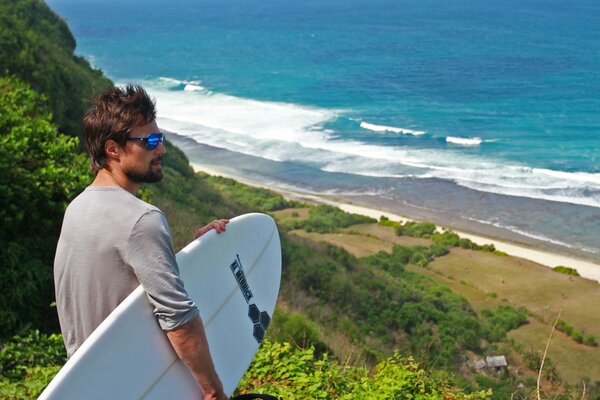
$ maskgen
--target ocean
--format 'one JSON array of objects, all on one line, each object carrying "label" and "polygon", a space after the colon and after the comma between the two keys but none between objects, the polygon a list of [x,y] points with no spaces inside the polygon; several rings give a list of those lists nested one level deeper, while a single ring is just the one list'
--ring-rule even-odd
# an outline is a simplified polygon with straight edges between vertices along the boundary
[{"label": "ocean", "polygon": [[502,0],[473,1],[413,0],[282,0],[266,1],[246,0],[102,1],[49,0],[49,5],[67,21],[78,43],[76,51],[117,83],[140,82],[158,102],[158,123],[186,153],[192,162],[273,187],[329,196],[429,220],[459,229],[600,261],[600,3],[593,0]]}]

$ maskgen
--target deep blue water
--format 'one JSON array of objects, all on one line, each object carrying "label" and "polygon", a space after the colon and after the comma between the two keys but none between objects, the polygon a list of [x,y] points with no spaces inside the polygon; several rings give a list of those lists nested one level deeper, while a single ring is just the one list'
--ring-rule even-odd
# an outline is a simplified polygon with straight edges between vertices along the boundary
[{"label": "deep blue water", "polygon": [[244,174],[264,182],[314,192],[350,197],[398,211],[417,210],[457,227],[482,225],[508,230],[503,237],[518,240],[516,233],[600,258],[600,55],[600,2],[590,0],[562,1],[371,0],[271,1],[239,0],[201,1],[192,0],[146,1],[50,0],[49,4],[68,21],[78,43],[77,51],[119,83],[138,81],[157,98],[160,127],[195,139],[184,146],[193,161]]}]

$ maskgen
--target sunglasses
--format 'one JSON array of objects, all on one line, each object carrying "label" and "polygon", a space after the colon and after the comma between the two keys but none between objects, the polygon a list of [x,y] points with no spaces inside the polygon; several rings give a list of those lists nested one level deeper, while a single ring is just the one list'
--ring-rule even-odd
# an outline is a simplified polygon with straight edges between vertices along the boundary
[{"label": "sunglasses", "polygon": [[151,133],[146,136],[147,137],[136,138],[138,137],[132,138],[127,138],[127,140],[137,140],[145,142],[145,147],[149,150],[153,150],[157,148],[158,146],[164,142],[165,137],[164,133]]}]

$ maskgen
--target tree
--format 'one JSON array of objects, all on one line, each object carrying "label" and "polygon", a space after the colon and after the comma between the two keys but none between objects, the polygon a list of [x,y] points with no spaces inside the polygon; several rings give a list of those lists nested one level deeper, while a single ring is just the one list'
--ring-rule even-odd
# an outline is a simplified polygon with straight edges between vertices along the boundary
[{"label": "tree", "polygon": [[82,135],[81,120],[92,96],[112,84],[100,71],[92,68],[86,60],[73,54],[76,42],[64,20],[52,11],[43,0],[13,0],[0,2],[0,75],[13,74],[36,90],[46,94],[48,109],[52,111],[53,117],[61,132],[74,136]]},{"label": "tree", "polygon": [[29,325],[49,329],[56,327],[56,313],[49,307],[53,297],[52,272],[52,262],[64,210],[69,201],[90,182],[85,155],[77,153],[78,139],[60,134],[51,121],[51,115],[48,111],[45,98],[34,91],[25,83],[13,77],[0,78],[0,219],[3,225],[0,235],[0,332],[7,336]]}]

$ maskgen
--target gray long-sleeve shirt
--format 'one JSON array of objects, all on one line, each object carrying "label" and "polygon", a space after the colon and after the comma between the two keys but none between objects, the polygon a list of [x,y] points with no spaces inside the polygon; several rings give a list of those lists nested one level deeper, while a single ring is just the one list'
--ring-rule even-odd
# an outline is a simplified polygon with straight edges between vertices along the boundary
[{"label": "gray long-sleeve shirt", "polygon": [[57,249],[54,265],[56,300],[61,329],[69,358],[108,315],[140,284],[144,287],[160,327],[164,330],[171,330],[187,323],[198,315],[198,310],[188,295],[180,278],[167,221],[163,213],[157,208],[135,197],[124,189],[113,187],[88,187],[67,208]]}]

